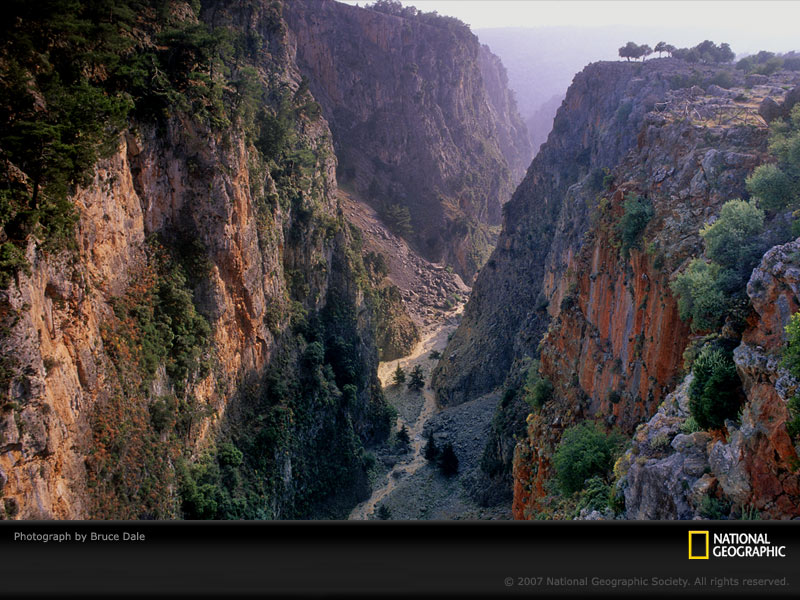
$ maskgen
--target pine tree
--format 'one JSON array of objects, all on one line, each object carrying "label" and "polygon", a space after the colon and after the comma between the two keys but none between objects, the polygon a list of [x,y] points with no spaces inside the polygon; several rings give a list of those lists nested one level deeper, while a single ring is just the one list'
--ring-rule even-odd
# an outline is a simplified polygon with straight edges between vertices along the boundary
[{"label": "pine tree", "polygon": [[404,448],[408,447],[410,443],[410,437],[406,425],[404,424],[397,434],[397,440],[399,445]]},{"label": "pine tree", "polygon": [[391,512],[386,505],[381,505],[377,511],[376,515],[379,520],[391,520]]},{"label": "pine tree", "polygon": [[397,369],[394,371],[393,380],[394,385],[402,385],[406,380],[406,373],[398,363]]},{"label": "pine tree", "polygon": [[448,477],[458,473],[459,466],[459,462],[451,443],[447,443],[442,450],[439,462],[440,471],[444,475]]},{"label": "pine tree", "polygon": [[427,438],[427,442],[423,449],[423,455],[426,460],[430,462],[434,461],[438,456],[439,452],[434,440],[433,435],[429,430]]},{"label": "pine tree", "polygon": [[408,388],[415,391],[419,391],[424,388],[425,384],[424,374],[421,365],[416,365],[412,371],[411,374],[410,380],[408,384]]}]

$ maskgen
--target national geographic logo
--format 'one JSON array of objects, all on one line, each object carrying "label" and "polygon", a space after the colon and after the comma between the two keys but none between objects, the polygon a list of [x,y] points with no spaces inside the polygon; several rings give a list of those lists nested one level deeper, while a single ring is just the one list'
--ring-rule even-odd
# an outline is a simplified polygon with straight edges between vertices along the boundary
[{"label": "national geographic logo", "polygon": [[716,558],[760,558],[764,557],[773,558],[786,558],[786,546],[773,545],[766,533],[737,533],[733,532],[719,533],[714,533],[712,539],[708,531],[696,531],[689,531],[688,547],[689,551],[688,558],[694,560],[707,560],[712,556]]}]

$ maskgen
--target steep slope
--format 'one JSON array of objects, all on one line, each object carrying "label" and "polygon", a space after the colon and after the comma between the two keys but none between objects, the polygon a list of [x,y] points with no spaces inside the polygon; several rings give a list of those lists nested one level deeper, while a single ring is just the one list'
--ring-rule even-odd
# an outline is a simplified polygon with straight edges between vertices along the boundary
[{"label": "steep slope", "polygon": [[688,390],[692,374],[668,397],[653,418],[637,430],[632,449],[621,458],[617,467],[621,478],[618,485],[624,494],[627,517],[631,519],[725,517],[733,504],[744,516],[776,519],[796,517],[800,511],[800,477],[798,473],[798,449],[789,427],[792,416],[788,407],[797,390],[797,382],[781,365],[780,356],[790,315],[800,310],[798,291],[798,253],[800,242],[796,241],[770,249],[753,272],[747,288],[755,313],[734,352],[734,360],[746,397],[739,424],[728,420],[721,436],[686,431],[690,416]]},{"label": "steep slope", "polygon": [[[343,515],[369,492],[366,473],[370,463],[363,447],[387,436],[391,418],[376,376],[375,316],[378,300],[361,261],[359,242],[337,208],[335,165],[330,133],[294,65],[280,3],[256,2],[233,6],[212,1],[199,16],[185,3],[175,2],[134,16],[137,43],[120,63],[125,68],[155,66],[145,77],[162,76],[160,96],[133,95],[135,106],[109,151],[64,198],[75,214],[74,242],[59,252],[32,234],[20,239],[11,220],[4,220],[4,251],[13,242],[25,256],[7,278],[2,294],[3,401],[0,416],[0,495],[9,518],[281,518]],[[4,194],[30,194],[25,174],[10,165],[4,173]],[[41,15],[22,15],[22,28],[51,27],[58,42],[59,22],[40,22]],[[214,45],[207,57],[207,36],[235,40],[233,55]],[[115,27],[114,18],[86,11],[81,18]]]},{"label": "steep slope", "polygon": [[534,153],[535,154],[546,140],[552,128],[555,115],[563,100],[563,95],[555,95],[542,104],[536,111],[526,118],[526,124]]},{"label": "steep slope", "polygon": [[[637,67],[614,62],[591,65],[578,75],[557,115],[553,131],[505,211],[505,222],[497,248],[478,277],[463,319],[433,376],[442,403],[460,403],[504,383],[505,392],[484,457],[484,472],[499,485],[514,480],[514,517],[575,516],[575,506],[605,488],[599,479],[592,490],[570,499],[553,491],[553,457],[565,431],[587,420],[630,437],[639,424],[655,418],[652,434],[663,453],[662,422],[669,421],[673,437],[682,423],[673,407],[653,418],[662,400],[682,381],[685,353],[692,339],[689,323],[682,321],[671,283],[704,248],[700,230],[716,219],[724,202],[747,195],[745,179],[756,166],[768,160],[766,123],[760,116],[798,81],[790,72],[745,82],[743,77],[719,67],[690,65],[676,60],[653,60]],[[654,482],[664,478],[664,468],[656,466],[646,480],[617,473],[615,509],[638,515],[636,494],[649,494],[647,505],[660,507],[651,518],[684,517],[686,513],[653,498],[666,491]],[[788,238],[787,214],[771,213],[756,245],[765,249]],[[741,512],[746,499],[773,516],[791,514],[765,502],[770,484],[748,497],[738,493],[732,506]],[[726,348],[736,344],[744,325],[738,308],[715,339]],[[710,434],[697,432],[698,440],[683,445],[687,468],[695,469],[705,450],[692,454]],[[768,446],[756,441],[748,442],[746,464],[768,454]],[[790,452],[782,446],[772,472],[791,473]],[[736,362],[748,399],[754,382],[765,378],[748,375],[737,353]],[[743,427],[754,427],[766,413],[758,407]],[[510,470],[508,441],[520,436]],[[530,413],[523,428],[515,420],[519,414]],[[644,448],[634,462],[641,465],[647,455]],[[721,88],[713,82],[724,80],[730,89]],[[639,222],[627,213],[640,210]],[[779,430],[786,418],[774,420]]]},{"label": "steep slope", "polygon": [[485,43],[480,46],[479,63],[481,74],[493,115],[499,147],[512,173],[512,186],[516,187],[523,177],[535,150],[528,141],[529,134],[525,124],[518,112],[518,107],[514,92],[509,87],[508,75],[501,60]]},{"label": "steep slope", "polygon": [[531,153],[524,135],[524,126],[505,86],[505,76],[499,61],[483,49],[467,27],[454,19],[421,13],[410,7],[395,13],[349,6],[326,0],[321,2],[291,2],[286,16],[296,43],[298,63],[332,130],[340,180],[352,187],[355,195],[372,205],[395,231],[407,238],[428,261],[449,263],[468,283],[485,260],[494,238],[489,226],[500,224],[500,205],[509,197]]},{"label": "steep slope", "polygon": [[[545,483],[553,474],[552,457],[563,431],[584,419],[599,420],[628,434],[654,413],[664,395],[677,385],[691,337],[688,324],[679,319],[678,306],[669,284],[693,256],[703,253],[700,231],[705,223],[713,222],[725,201],[746,196],[745,177],[766,158],[766,125],[757,115],[758,101],[767,94],[783,95],[783,89],[774,83],[750,91],[748,106],[731,102],[742,88],[724,92],[707,85],[708,96],[699,87],[668,93],[661,113],[649,114],[635,149],[612,174],[622,184],[612,187],[613,196],[600,203],[596,224],[591,228],[580,251],[561,259],[566,275],[545,276],[545,289],[551,301],[553,321],[542,343],[540,373],[555,385],[553,399],[528,418],[528,439],[517,447],[515,462],[515,516],[530,518],[543,506],[537,501],[547,495]],[[700,484],[691,503],[667,501],[677,488],[688,491],[704,472],[703,461],[714,462],[721,481],[732,469],[752,494],[728,494],[727,510],[765,510],[773,517],[792,515],[790,495],[774,506],[773,486],[760,473],[762,464],[743,477],[738,461],[750,464],[766,455],[773,462],[771,450],[742,442],[737,450],[728,450],[727,465],[722,466],[725,444],[713,447],[714,435],[701,431],[678,437],[682,421],[669,412],[655,418],[650,437],[639,431],[633,441],[636,458],[626,478],[624,465],[619,465],[617,489],[625,492],[625,510],[630,518],[688,518],[698,513],[707,517],[715,514],[707,505],[718,501],[708,494],[709,477]],[[619,250],[624,199],[646,197],[654,211],[628,256]],[[786,419],[774,419],[758,400],[742,416],[744,430],[760,429],[761,419],[780,431]],[[787,237],[785,223],[778,214],[764,235],[763,247]],[[734,343],[742,329],[734,314],[720,334],[721,344]],[[767,472],[792,472],[786,444],[776,467],[767,467]],[[756,381],[737,360],[746,395],[752,399],[749,381]],[[691,475],[685,482],[670,476],[670,467]],[[639,469],[648,459],[659,464],[640,476]],[[671,442],[677,454],[659,462]],[[646,506],[659,508],[652,514]]]},{"label": "steep slope", "polygon": [[[659,61],[658,65],[643,71],[635,65],[616,63],[596,63],[577,75],[556,118],[551,136],[532,163],[525,178],[504,208],[504,225],[495,251],[477,279],[462,322],[435,373],[433,382],[441,402],[450,404],[483,394],[503,382],[514,359],[533,354],[548,323],[547,300],[542,283],[549,257],[578,242],[587,226],[588,209],[582,198],[595,195],[582,181],[591,173],[596,173],[613,166],[634,144],[646,110],[669,86],[666,75],[677,67]],[[552,247],[558,222],[571,225]]]}]

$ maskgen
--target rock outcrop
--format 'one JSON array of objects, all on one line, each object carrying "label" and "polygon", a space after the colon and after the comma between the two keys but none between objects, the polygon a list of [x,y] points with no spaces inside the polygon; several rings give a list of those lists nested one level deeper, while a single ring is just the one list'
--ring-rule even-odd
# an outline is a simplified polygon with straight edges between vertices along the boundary
[{"label": "rock outcrop", "polygon": [[[690,422],[687,393],[691,374],[669,395],[654,416],[635,432],[632,448],[617,463],[618,485],[624,494],[627,519],[682,519],[727,517],[732,510],[739,516],[778,519],[794,518],[800,515],[798,448],[787,430],[787,402],[797,391],[799,383],[781,367],[780,353],[785,343],[785,328],[791,315],[800,309],[800,263],[798,259],[800,240],[771,248],[753,273],[748,284],[748,293],[754,309],[754,315],[734,353],[734,360],[746,397],[738,424],[728,419],[722,436],[699,432],[688,435],[680,433]],[[654,455],[654,446],[660,451]]]},{"label": "rock outcrop", "polygon": [[[506,85],[505,74],[498,59],[482,48],[467,26],[451,18],[403,10],[396,14],[324,1],[288,3],[287,17],[297,54],[297,62],[330,125],[337,156],[339,180],[372,206],[429,261],[449,263],[468,283],[484,262],[495,239],[489,227],[500,223],[502,203],[508,199],[531,154],[522,122]],[[401,224],[404,209],[411,221]]]},{"label": "rock outcrop", "polygon": [[[642,71],[633,65],[618,63],[595,63],[578,74],[555,118],[553,132],[532,163],[524,179],[504,209],[503,229],[494,252],[477,279],[461,325],[457,331],[433,377],[433,383],[441,403],[456,403],[482,394],[503,382],[514,359],[533,355],[550,318],[546,310],[548,299],[543,287],[546,267],[581,239],[588,226],[589,209],[583,201],[587,196],[593,199],[595,192],[583,185],[584,193],[568,195],[570,188],[585,179],[589,173],[614,166],[635,143],[646,109],[667,91],[669,67],[660,66]],[[564,238],[555,236],[560,221]]]}]

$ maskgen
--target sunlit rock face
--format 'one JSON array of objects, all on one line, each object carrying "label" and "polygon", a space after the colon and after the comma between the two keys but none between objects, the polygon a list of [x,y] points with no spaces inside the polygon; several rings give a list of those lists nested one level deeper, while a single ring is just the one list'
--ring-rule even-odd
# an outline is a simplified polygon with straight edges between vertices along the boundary
[{"label": "sunlit rock face", "polygon": [[403,233],[428,260],[450,264],[468,283],[486,259],[496,236],[488,228],[501,222],[501,204],[510,197],[532,154],[524,126],[507,85],[507,78],[501,62],[462,24],[450,18],[427,15],[403,17],[327,1],[287,3],[287,21],[291,31],[298,64],[330,124],[338,160],[339,183],[355,189],[359,196],[385,215],[394,206],[409,208],[411,229]]}]

